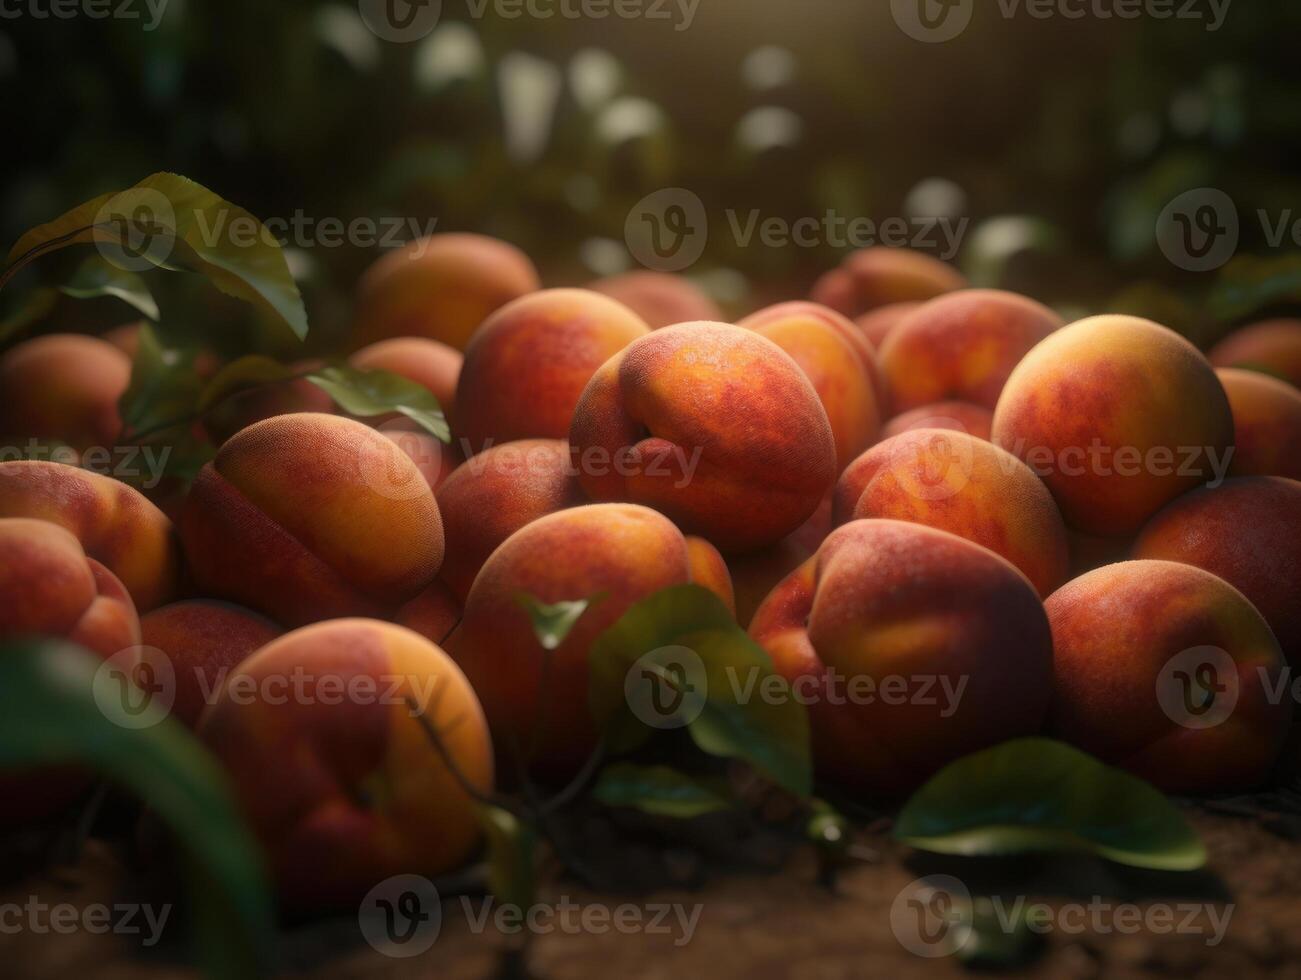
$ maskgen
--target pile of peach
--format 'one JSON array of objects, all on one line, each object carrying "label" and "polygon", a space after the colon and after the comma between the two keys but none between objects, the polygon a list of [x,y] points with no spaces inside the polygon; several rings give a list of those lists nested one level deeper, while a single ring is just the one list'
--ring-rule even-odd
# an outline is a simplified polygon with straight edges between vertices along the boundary
[{"label": "pile of peach", "polygon": [[[587,707],[588,655],[594,639],[635,603],[669,586],[696,582],[722,597],[789,680],[811,679],[815,763],[822,778],[875,798],[899,796],[953,759],[1010,738],[1044,731],[1178,793],[1259,787],[1278,766],[1293,715],[1286,667],[1301,660],[1301,320],[1242,329],[1206,356],[1169,328],[1123,315],[1065,323],[1050,309],[1022,295],[968,288],[955,271],[918,253],[873,249],[851,257],[802,300],[757,311],[734,324],[685,279],[647,272],[572,289],[542,289],[531,262],[508,244],[451,234],[385,257],[361,282],[352,364],[397,372],[434,392],[452,423],[450,447],[394,419],[353,420],[304,382],[236,399],[205,423],[220,449],[169,516],[128,485],[68,464],[0,462],[0,640],[29,634],[69,638],[104,657],[164,655],[174,677],[168,703],[222,761],[290,906],[349,903],[395,872],[440,873],[467,859],[478,840],[470,787],[490,788],[496,758],[509,758],[547,718],[532,757],[542,779],[573,774],[598,741]],[[19,343],[0,358],[0,434],[60,440],[78,452],[114,444],[122,428],[114,407],[129,377],[128,357],[108,341],[62,334]],[[550,603],[601,596],[554,653],[543,654],[520,595]],[[30,819],[68,801],[27,772],[23,797],[0,822]]]}]

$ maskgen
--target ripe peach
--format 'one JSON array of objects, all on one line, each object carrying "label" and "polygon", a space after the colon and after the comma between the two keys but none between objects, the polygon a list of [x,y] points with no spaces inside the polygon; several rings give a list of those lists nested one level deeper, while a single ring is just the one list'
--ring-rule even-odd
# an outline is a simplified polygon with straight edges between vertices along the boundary
[{"label": "ripe peach", "polygon": [[358,347],[397,337],[425,337],[463,350],[473,332],[496,310],[508,303],[540,288],[537,272],[529,258],[514,246],[492,238],[471,234],[439,234],[415,241],[382,257],[366,271],[360,283],[354,330]]},{"label": "ripe peach", "polygon": [[172,522],[136,490],[109,477],[57,463],[41,461],[0,462],[0,518],[25,517],[51,522],[70,532],[79,541],[87,556],[104,565],[125,586],[138,610],[144,613],[170,600],[176,591],[180,570],[180,550]]},{"label": "ripe peach", "polygon": [[1134,546],[1133,557],[1183,562],[1212,572],[1240,590],[1259,610],[1273,630],[1285,654],[1294,665],[1301,666],[1301,601],[1297,600],[1301,580],[1301,481],[1264,476],[1228,480],[1221,486],[1196,490],[1176,500],[1147,523]]},{"label": "ripe peach", "polygon": [[792,684],[794,694],[809,704],[815,767],[823,777],[864,793],[894,795],[909,791],[951,760],[1005,740],[1038,732],[1047,709],[1052,672],[1051,636],[1043,607],[1027,579],[1008,562],[984,548],[943,531],[892,520],[862,520],[835,530],[814,556],[779,585],[759,609],[750,628],[751,636],[768,651],[778,672]]},{"label": "ripe peach", "polygon": [[993,444],[961,432],[924,428],[897,436],[868,450],[848,467],[837,484],[832,511],[837,525],[855,519],[883,518],[908,521],[947,531],[984,546],[1010,561],[1028,577],[1042,597],[1065,582],[1069,571],[1069,550],[1066,528],[1050,493],[1029,467]]},{"label": "ripe peach", "polygon": [[223,602],[211,600],[186,600],[162,607],[140,617],[141,643],[164,654],[174,676],[175,690],[170,708],[172,715],[190,728],[195,728],[202,711],[229,672],[258,649],[280,636],[283,631],[271,621],[249,610]]},{"label": "ripe peach", "polygon": [[114,447],[121,433],[122,425],[117,402],[128,387],[132,361],[114,345],[94,337],[56,333],[19,343],[0,357],[0,436],[60,441],[78,450],[94,447]]},{"label": "ripe peach", "polygon": [[1301,479],[1301,389],[1260,372],[1223,368],[1216,371],[1228,398],[1234,419],[1235,449],[1230,473],[1236,476],[1273,475]]},{"label": "ripe peach", "polygon": [[456,389],[463,362],[463,355],[459,350],[437,341],[415,337],[399,337],[373,344],[358,351],[348,359],[353,367],[363,370],[385,370],[419,384],[430,391],[439,402],[448,418],[454,413]]},{"label": "ripe peach", "polygon": [[811,382],[828,415],[836,445],[837,469],[841,470],[874,441],[880,426],[876,359],[870,344],[851,322],[828,308],[805,302],[782,303],[760,311],[741,321],[738,326],[753,330],[773,341],[794,359]]},{"label": "ripe peach", "polygon": [[[203,428],[214,443],[220,445],[242,430],[258,422],[278,416],[299,413],[332,414],[335,408],[334,400],[322,389],[304,378],[262,384],[233,393],[211,408],[203,417]],[[318,362],[305,361],[290,365],[290,370],[298,374],[319,367]]]},{"label": "ripe peach", "polygon": [[180,531],[196,584],[203,593],[244,604],[290,626],[357,614],[384,615],[415,596],[435,578],[443,558],[443,532],[436,500],[418,469],[397,445],[363,424],[334,415],[296,414],[279,416],[251,425],[227,441],[200,473],[184,505]]},{"label": "ripe peach", "polygon": [[474,335],[467,346],[457,394],[457,431],[468,443],[468,453],[479,452],[493,444],[529,438],[563,438],[568,432],[576,404],[595,370],[634,341],[650,333],[644,321],[617,301],[587,290],[557,289],[538,292],[511,303],[491,316]]},{"label": "ripe peach", "polygon": [[[558,776],[578,768],[595,747],[597,736],[588,706],[588,654],[593,641],[634,604],[670,586],[696,581],[702,567],[701,556],[668,519],[649,509],[633,505],[607,504],[574,508],[538,518],[510,537],[489,558],[471,588],[460,624],[448,641],[448,650],[464,670],[481,698],[498,746],[527,752],[540,725],[535,766],[540,774]],[[522,593],[548,603],[602,596],[584,613],[559,649],[546,654],[535,639],[528,616],[517,600]],[[716,573],[708,571],[700,583],[708,588]],[[541,691],[546,661],[546,692]]]},{"label": "ripe peach", "polygon": [[1290,700],[1269,697],[1283,667],[1282,653],[1266,622],[1246,598],[1224,580],[1190,565],[1161,561],[1137,561],[1108,565],[1072,581],[1048,599],[1046,607],[1052,627],[1055,677],[1048,731],[1105,761],[1132,771],[1170,793],[1212,793],[1251,789],[1264,781],[1278,755],[1293,711]]},{"label": "ripe peach", "polygon": [[922,302],[966,286],[966,280],[952,267],[924,253],[905,248],[873,247],[850,254],[839,267],[826,275],[814,286],[810,299],[854,319],[879,307],[902,302]]},{"label": "ripe peach", "polygon": [[921,306],[922,302],[905,302],[891,304],[874,309],[856,318],[855,323],[878,352],[889,335],[901,320]]},{"label": "ripe peach", "polygon": [[587,288],[613,298],[628,307],[654,329],[686,322],[723,320],[722,311],[712,299],[685,277],[672,274],[641,270],[592,282]]},{"label": "ripe peach", "polygon": [[734,591],[737,621],[747,628],[761,604],[779,583],[815,554],[832,530],[832,501],[829,495],[813,516],[794,532],[774,545],[757,552],[729,557],[727,562]]},{"label": "ripe peach", "polygon": [[544,515],[588,503],[571,465],[568,444],[563,440],[537,439],[501,444],[477,455],[451,475],[436,495],[446,535],[446,554],[440,578],[463,603],[481,567],[497,547],[519,529]]},{"label": "ripe peach", "polygon": [[927,302],[898,323],[881,349],[880,359],[895,414],[946,400],[961,400],[993,409],[1010,373],[1031,349],[1064,324],[1052,310],[1023,296],[998,290],[974,289],[960,291]]},{"label": "ripe peach", "polygon": [[455,447],[430,434],[416,423],[404,418],[378,425],[378,431],[400,448],[416,466],[431,490],[437,492],[462,462]]},{"label": "ripe peach", "polygon": [[1234,332],[1210,350],[1208,357],[1213,366],[1252,370],[1270,374],[1301,389],[1301,319],[1274,319],[1247,326]]},{"label": "ripe peach", "polygon": [[396,623],[414,631],[438,645],[442,646],[461,619],[462,613],[462,602],[442,580],[438,579],[418,595],[400,608],[393,618]]},{"label": "ripe peach", "polygon": [[66,529],[46,521],[24,518],[0,518],[0,641],[29,636],[68,638],[107,659],[140,643],[140,624],[134,604],[123,584],[103,565],[86,555],[78,539]]},{"label": "ripe peach", "polygon": [[787,536],[812,515],[836,478],[835,444],[828,417],[807,377],[781,347],[752,331],[725,324],[693,323],[667,327],[636,341],[601,367],[586,388],[574,414],[569,443],[583,488],[594,500],[642,503],[662,511],[687,532],[703,536],[726,552],[758,550]]},{"label": "ripe peach", "polygon": [[[476,807],[461,780],[480,793],[491,791],[493,771],[491,742],[478,700],[463,674],[441,649],[407,629],[371,620],[345,619],[308,626],[275,640],[238,665],[200,721],[198,735],[226,768],[237,800],[264,849],[283,904],[296,912],[354,907],[374,884],[399,873],[441,876],[469,860],[480,838]],[[438,732],[435,743],[421,721]]]},{"label": "ripe peach", "polygon": [[1069,526],[1092,536],[1121,537],[1136,532],[1150,516],[1181,493],[1221,476],[1231,461],[1233,422],[1228,400],[1212,368],[1196,348],[1174,332],[1149,321],[1127,316],[1114,315],[1089,318],[1062,329],[1038,345],[1013,371],[995,411],[993,441],[1029,464],[1049,486]]},{"label": "ripe peach", "polygon": [[917,408],[899,415],[889,421],[881,431],[881,441],[909,431],[925,428],[954,430],[967,433],[977,438],[988,441],[991,435],[993,416],[992,410],[965,402],[957,401],[947,401]]}]

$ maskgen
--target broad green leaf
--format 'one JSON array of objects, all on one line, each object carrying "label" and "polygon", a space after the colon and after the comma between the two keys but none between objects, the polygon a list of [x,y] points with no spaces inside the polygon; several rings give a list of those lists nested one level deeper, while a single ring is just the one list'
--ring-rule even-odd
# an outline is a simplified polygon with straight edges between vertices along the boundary
[{"label": "broad green leaf", "polygon": [[597,801],[607,806],[631,808],[649,814],[680,819],[688,819],[729,809],[733,806],[725,794],[668,766],[641,766],[626,763],[612,765],[603,770],[591,794]]},{"label": "broad green leaf", "polygon": [[174,426],[178,428],[194,414],[203,386],[194,369],[194,353],[164,347],[150,324],[143,324],[139,331],[137,349],[133,360],[130,384],[119,401],[119,411],[128,432],[141,432]]},{"label": "broad green leaf", "polygon": [[487,841],[490,889],[498,902],[526,910],[536,901],[536,868],[535,864],[536,832],[512,813],[497,806],[481,805],[479,809],[480,822]]},{"label": "broad green leaf", "polygon": [[371,417],[397,412],[415,421],[445,444],[451,441],[451,433],[439,402],[428,389],[399,375],[383,370],[362,370],[342,365],[334,365],[308,375],[308,380],[328,393],[344,411],[360,417]]},{"label": "broad green leaf", "polygon": [[527,612],[535,635],[539,643],[545,650],[554,651],[562,644],[582,616],[601,596],[546,605],[531,595],[521,594],[515,598],[519,605]]},{"label": "broad green leaf", "polygon": [[117,267],[101,256],[91,256],[82,263],[69,281],[59,288],[61,292],[73,298],[86,299],[110,296],[121,300],[131,306],[148,319],[155,321],[159,320],[159,311],[156,301],[142,278],[135,273]]},{"label": "broad green leaf", "polygon": [[1156,789],[1134,776],[1108,766],[1071,746],[1049,739],[1036,737],[1016,740],[970,755],[947,766],[912,796],[895,821],[894,837],[919,849],[949,854],[990,855],[1061,851],[1089,852],[1134,867],[1174,871],[1196,870],[1206,863],[1206,850],[1179,810]]},{"label": "broad green leaf", "polygon": [[20,768],[64,764],[86,765],[132,790],[169,825],[187,852],[197,873],[193,882],[200,935],[214,941],[201,943],[210,976],[235,977],[253,975],[267,965],[271,949],[274,911],[259,850],[231,799],[224,774],[215,761],[183,726],[169,717],[157,702],[131,705],[123,693],[124,673],[103,668],[103,662],[81,648],[55,641],[25,641],[0,647],[0,767]]},{"label": "broad green leaf", "polygon": [[23,235],[9,253],[1,283],[25,264],[60,248],[76,244],[95,244],[118,265],[138,272],[145,268],[184,269],[202,274],[221,291],[247,302],[289,328],[300,341],[308,331],[307,319],[302,300],[278,242],[254,216],[183,176],[158,172],[123,192],[104,194]]},{"label": "broad green leaf", "polygon": [[287,366],[271,358],[259,355],[247,355],[226,365],[208,382],[199,399],[197,409],[201,414],[237,391],[259,385],[285,381],[295,376]]},{"label": "broad green leaf", "polygon": [[7,317],[0,321],[0,344],[19,336],[30,327],[44,319],[54,310],[58,297],[58,291],[48,288],[38,288],[27,294],[24,302]]}]

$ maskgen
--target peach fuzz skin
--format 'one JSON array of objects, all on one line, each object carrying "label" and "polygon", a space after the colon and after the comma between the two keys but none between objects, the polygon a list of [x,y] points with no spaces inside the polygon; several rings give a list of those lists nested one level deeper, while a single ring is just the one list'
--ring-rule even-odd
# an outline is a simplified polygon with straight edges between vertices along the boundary
[{"label": "peach fuzz skin", "polygon": [[1267,620],[1290,663],[1301,668],[1301,605],[1296,598],[1301,576],[1301,482],[1279,477],[1249,477],[1228,480],[1221,487],[1200,489],[1183,496],[1156,515],[1144,528],[1133,547],[1134,558],[1176,561],[1193,565],[1219,576],[1241,591]]},{"label": "peach fuzz skin", "polygon": [[[1047,709],[1052,675],[1052,648],[1048,622],[1034,589],[1021,573],[995,553],[945,532],[895,520],[854,521],[832,533],[817,554],[781,583],[758,610],[749,634],[768,651],[778,672],[809,698],[815,766],[820,776],[862,795],[893,798],[910,791],[950,761],[1007,739],[1038,733]],[[910,700],[880,697],[884,678],[934,678],[933,688]],[[876,697],[854,696],[869,679]]]},{"label": "peach fuzz skin", "polygon": [[605,295],[622,303],[644,320],[652,330],[685,322],[702,321],[719,321],[723,319],[722,311],[712,299],[687,279],[679,275],[643,270],[606,278],[590,283],[587,288]]},{"label": "peach fuzz skin", "polygon": [[881,441],[911,430],[926,428],[933,429],[944,429],[966,433],[989,442],[992,430],[993,412],[989,409],[961,401],[947,401],[915,409],[896,416],[885,425],[881,433]]},{"label": "peach fuzz skin", "polygon": [[1070,559],[1067,531],[1054,500],[1040,479],[1023,463],[992,444],[960,432],[920,428],[886,441],[863,454],[841,475],[833,499],[833,513],[836,524],[858,519],[882,518],[907,521],[946,531],[984,546],[1010,561],[1028,577],[1042,597],[1067,581]]},{"label": "peach fuzz skin", "polygon": [[1235,435],[1235,451],[1230,471],[1233,476],[1270,475],[1301,479],[1301,390],[1285,382],[1258,372],[1226,368],[1216,371],[1228,398],[1234,419]]},{"label": "peach fuzz skin", "polygon": [[1234,423],[1225,391],[1206,359],[1181,336],[1148,320],[1120,315],[1089,318],[1061,329],[1036,347],[1014,370],[995,409],[992,441],[1028,463],[1050,488],[1069,526],[1093,537],[1123,537],[1135,533],[1157,510],[1181,494],[1216,478],[1230,462]]},{"label": "peach fuzz skin", "polygon": [[1209,351],[1208,358],[1216,368],[1238,368],[1266,373],[1301,388],[1301,319],[1276,319],[1261,322],[1244,327],[1232,333]]},{"label": "peach fuzz skin", "polygon": [[80,451],[92,447],[112,448],[118,441],[122,426],[117,404],[130,383],[131,359],[114,345],[96,338],[70,334],[53,334],[22,342],[0,355],[0,438],[55,440]]},{"label": "peach fuzz skin", "polygon": [[534,293],[512,303],[495,313],[477,330],[467,345],[457,393],[456,430],[468,443],[467,453],[480,452],[494,444],[528,438],[564,438],[568,433],[576,404],[596,370],[633,342],[651,333],[643,320],[619,302],[588,290],[556,289]]},{"label": "peach fuzz skin", "polygon": [[[1203,794],[1253,789],[1264,781],[1277,758],[1291,718],[1292,702],[1286,697],[1271,705],[1259,670],[1267,671],[1269,686],[1279,683],[1284,661],[1277,642],[1262,616],[1241,593],[1219,577],[1189,565],[1162,561],[1135,561],[1109,565],[1073,580],[1046,601],[1053,632],[1055,681],[1048,731],[1111,764],[1126,768],[1167,792]],[[1161,690],[1180,698],[1179,665],[1169,666],[1173,657],[1201,647],[1218,648],[1236,664],[1238,695],[1233,712],[1219,724],[1199,729],[1179,723],[1162,708]]]},{"label": "peach fuzz skin", "polygon": [[402,337],[424,337],[462,350],[480,324],[504,305],[541,287],[537,271],[525,253],[502,241],[481,235],[456,233],[430,236],[388,253],[368,268],[359,285],[354,334],[358,348],[383,340]]},{"label": "peach fuzz skin", "polygon": [[141,645],[162,652],[171,666],[176,684],[170,713],[188,727],[194,728],[207,701],[220,688],[222,679],[241,662],[260,648],[280,636],[283,632],[276,624],[251,610],[216,600],[186,600],[162,607],[140,617]]},{"label": "peach fuzz skin", "polygon": [[780,541],[810,517],[833,484],[836,475],[835,446],[830,423],[813,387],[795,362],[774,343],[752,331],[726,324],[694,323],[665,328],[640,339],[602,366],[588,385],[574,415],[569,442],[582,487],[595,500],[644,504],[664,513],[686,532],[704,537],[728,554],[756,550]]},{"label": "peach fuzz skin", "polygon": [[456,869],[471,857],[480,839],[476,805],[423,726],[420,715],[437,731],[445,753],[467,784],[486,794],[493,785],[492,746],[480,704],[463,674],[440,648],[402,627],[370,620],[344,619],[311,625],[277,639],[243,662],[229,676],[216,701],[203,713],[197,734],[227,770],[235,796],[263,848],[284,908],[293,913],[354,909],[370,888],[392,875],[408,873],[432,878]]},{"label": "peach fuzz skin", "polygon": [[[580,768],[598,741],[588,704],[588,655],[593,642],[634,604],[670,586],[694,582],[708,588],[724,573],[719,556],[694,547],[668,519],[646,507],[605,503],[566,510],[537,519],[507,539],[489,558],[471,588],[460,624],[446,645],[479,694],[500,751],[514,744],[527,752],[542,714],[535,768],[542,778],[564,778]],[[548,603],[598,596],[557,650],[545,654],[535,638],[528,615],[517,599],[522,593]],[[548,661],[546,692],[543,696],[543,664]]]},{"label": "peach fuzz skin", "polygon": [[416,466],[398,446],[371,428],[342,417],[298,413],[267,419],[236,434],[200,472],[182,509],[181,534],[196,585],[203,594],[243,604],[290,626],[350,615],[384,616],[431,584],[442,563],[444,541],[436,500]]},{"label": "peach fuzz skin", "polygon": [[837,469],[841,470],[875,440],[881,424],[880,400],[876,359],[871,345],[853,323],[834,311],[811,303],[795,302],[780,304],[760,311],[741,321],[738,326],[755,331],[775,343],[793,358],[811,382],[828,416],[836,445]]},{"label": "peach fuzz skin", "polygon": [[880,350],[880,361],[888,389],[889,401],[895,414],[947,400],[965,401],[993,410],[1009,374],[1033,347],[1063,325],[1061,318],[1045,306],[1018,294],[997,290],[974,289],[956,292],[930,301],[900,320]]},{"label": "peach fuzz skin", "polygon": [[967,286],[966,280],[953,267],[924,253],[904,248],[872,247],[850,254],[840,266],[824,275],[814,286],[810,296],[813,301],[829,307],[846,316],[855,318],[880,307],[903,302],[923,302]]},{"label": "peach fuzz skin", "polygon": [[41,461],[13,461],[0,463],[0,518],[25,517],[51,522],[70,532],[80,543],[87,556],[103,564],[123,584],[140,613],[148,611],[171,600],[177,591],[181,565],[179,547],[173,523],[153,504],[133,488],[112,478],[63,464]]}]

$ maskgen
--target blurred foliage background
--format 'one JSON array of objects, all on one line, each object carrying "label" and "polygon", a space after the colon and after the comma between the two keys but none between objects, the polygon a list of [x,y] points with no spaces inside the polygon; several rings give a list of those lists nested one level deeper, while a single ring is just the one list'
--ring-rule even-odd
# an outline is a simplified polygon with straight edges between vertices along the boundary
[{"label": "blurred foliage background", "polygon": [[[438,29],[415,44],[386,43],[366,28],[355,4],[325,0],[169,0],[156,31],[143,0],[136,19],[40,19],[21,12],[49,0],[11,0],[0,28],[4,150],[0,157],[0,227],[6,242],[73,205],[162,169],[186,174],[261,217],[400,217],[501,236],[528,250],[550,284],[575,284],[633,266],[622,232],[631,207],[655,189],[683,186],[704,200],[713,228],[704,257],[689,271],[735,311],[798,294],[842,256],[834,247],[742,247],[726,229],[727,210],[793,219],[826,213],[874,218],[944,213],[971,219],[959,262],[980,281],[1017,288],[1074,313],[1118,308],[1156,316],[1205,343],[1248,315],[1292,309],[1299,294],[1290,257],[1266,239],[1256,209],[1280,218],[1301,205],[1301,90],[1297,83],[1301,6],[1234,1],[1217,32],[1201,20],[1003,17],[1001,5],[980,1],[966,33],[944,44],[922,44],[898,29],[886,0],[701,0],[689,24],[675,0],[662,6],[671,19],[593,19],[474,16],[471,0],[444,0]],[[1160,254],[1153,232],[1158,214],[1178,193],[1205,185],[1227,191],[1244,215],[1239,259],[1214,275],[1183,272]],[[354,282],[378,249],[318,247],[294,256],[320,346],[342,331]],[[240,315],[213,300],[195,317]]]}]

